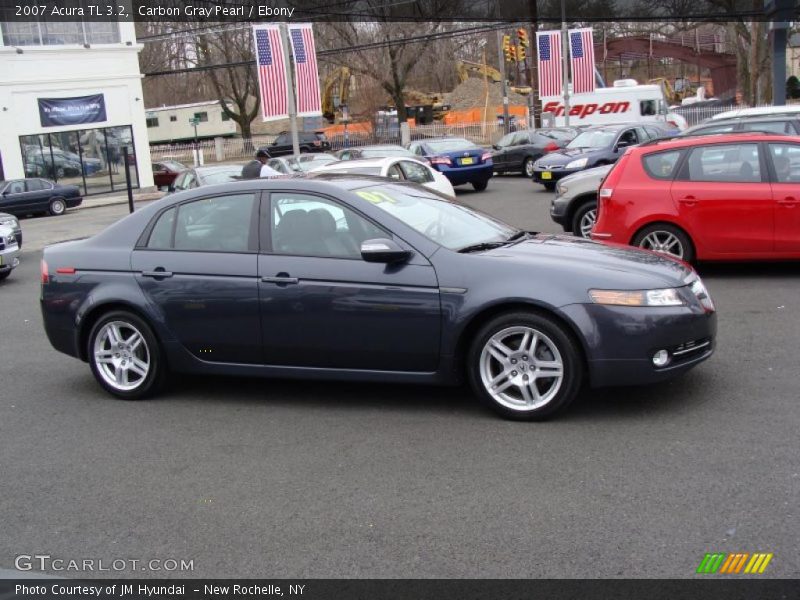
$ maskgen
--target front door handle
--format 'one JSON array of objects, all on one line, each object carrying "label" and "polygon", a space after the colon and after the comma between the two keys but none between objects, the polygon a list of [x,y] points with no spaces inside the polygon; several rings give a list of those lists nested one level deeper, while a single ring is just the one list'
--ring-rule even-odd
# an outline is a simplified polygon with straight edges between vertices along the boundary
[{"label": "front door handle", "polygon": [[696,202],[696,198],[695,197],[691,195],[687,195],[679,200],[681,203],[689,207],[695,206]]},{"label": "front door handle", "polygon": [[163,267],[158,267],[152,271],[142,271],[142,277],[149,277],[159,279],[172,277],[173,273],[165,270]]},{"label": "front door handle", "polygon": [[278,276],[270,277],[262,277],[260,281],[267,283],[273,283],[281,285],[292,284],[296,284],[300,281],[298,278],[286,276],[282,276]]},{"label": "front door handle", "polygon": [[797,201],[795,197],[789,196],[782,200],[778,200],[777,202],[780,206],[781,205],[789,207],[793,207],[797,205]]}]

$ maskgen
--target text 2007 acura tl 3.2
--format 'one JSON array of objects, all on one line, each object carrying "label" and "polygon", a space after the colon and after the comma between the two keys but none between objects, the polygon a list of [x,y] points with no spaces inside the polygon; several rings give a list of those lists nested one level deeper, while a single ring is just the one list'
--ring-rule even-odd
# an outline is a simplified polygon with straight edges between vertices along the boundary
[{"label": "text 2007 acura tl 3.2", "polygon": [[466,379],[483,401],[506,418],[541,419],[568,405],[585,381],[594,386],[649,383],[679,375],[712,355],[716,325],[715,307],[700,278],[688,264],[653,253],[553,235],[534,235],[505,224],[415,184],[363,176],[322,174],[302,179],[238,181],[176,194],[143,208],[91,238],[47,247],[42,262],[42,308],[46,332],[54,348],[88,362],[100,385],[119,398],[137,399],[154,394],[169,372],[453,384]]}]

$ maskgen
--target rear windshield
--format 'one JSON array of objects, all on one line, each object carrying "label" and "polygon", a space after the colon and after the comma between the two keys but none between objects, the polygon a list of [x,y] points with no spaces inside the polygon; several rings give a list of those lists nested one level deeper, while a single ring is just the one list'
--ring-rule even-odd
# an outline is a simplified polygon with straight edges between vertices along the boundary
[{"label": "rear windshield", "polygon": [[430,148],[437,152],[448,152],[469,149],[473,149],[477,147],[474,143],[462,138],[455,138],[453,139],[429,141],[427,144]]},{"label": "rear windshield", "polygon": [[645,169],[650,176],[659,179],[673,179],[680,156],[680,150],[669,151],[647,154],[642,158]]}]

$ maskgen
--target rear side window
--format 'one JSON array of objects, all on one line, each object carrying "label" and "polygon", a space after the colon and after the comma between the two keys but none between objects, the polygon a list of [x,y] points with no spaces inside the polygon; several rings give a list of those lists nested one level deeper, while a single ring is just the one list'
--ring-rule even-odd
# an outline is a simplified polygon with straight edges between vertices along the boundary
[{"label": "rear side window", "polygon": [[658,179],[672,179],[674,175],[680,156],[680,151],[670,151],[647,154],[642,159],[645,170],[652,177]]},{"label": "rear side window", "polygon": [[175,215],[175,208],[171,208],[160,216],[152,230],[147,245],[148,248],[157,249],[169,249],[172,245],[172,234]]},{"label": "rear side window", "polygon": [[794,129],[789,121],[772,121],[770,122],[746,122],[742,124],[742,130],[745,131],[766,132],[782,134],[793,134],[795,133]]},{"label": "rear side window", "polygon": [[680,174],[680,179],[685,180],[703,182],[761,182],[761,177],[758,144],[718,144],[693,148],[690,152]]}]

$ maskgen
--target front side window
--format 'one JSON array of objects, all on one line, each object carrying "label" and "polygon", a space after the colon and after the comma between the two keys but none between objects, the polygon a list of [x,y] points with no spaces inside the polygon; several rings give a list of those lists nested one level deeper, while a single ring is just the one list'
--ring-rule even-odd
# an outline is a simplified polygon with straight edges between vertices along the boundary
[{"label": "front side window", "polygon": [[12,181],[7,187],[5,192],[9,194],[25,193],[25,186],[24,181]]},{"label": "front side window", "polygon": [[247,193],[203,199],[179,205],[176,217],[173,248],[177,250],[186,250],[220,252],[247,252],[250,247],[252,217],[256,200],[253,194]]},{"label": "front side window", "polygon": [[355,191],[357,195],[373,204],[433,241],[450,249],[457,249],[480,243],[503,241],[518,231],[510,226],[465,206],[449,201],[438,195],[423,188],[414,188],[388,184],[360,188]]},{"label": "front side window", "polygon": [[778,183],[800,183],[800,145],[796,144],[789,144],[769,143],[769,150]]},{"label": "front side window", "polygon": [[714,145],[696,147],[691,150],[681,174],[681,179],[693,181],[722,182],[761,182],[761,174],[757,144],[718,144]]},{"label": "front side window", "polygon": [[393,179],[400,180],[404,179],[403,173],[397,164],[393,164],[388,168],[387,172],[387,176]]},{"label": "front side window", "polygon": [[275,253],[291,255],[357,259],[361,258],[360,249],[361,243],[367,239],[384,238],[388,236],[386,232],[349,208],[326,198],[307,194],[291,192],[272,193],[272,211],[271,228],[272,248]]}]

